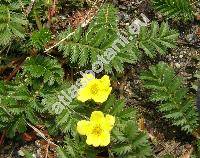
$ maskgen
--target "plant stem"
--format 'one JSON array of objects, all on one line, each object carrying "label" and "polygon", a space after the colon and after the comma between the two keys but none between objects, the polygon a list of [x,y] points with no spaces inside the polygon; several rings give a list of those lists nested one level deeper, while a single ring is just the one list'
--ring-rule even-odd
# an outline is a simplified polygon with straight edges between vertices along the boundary
[{"label": "plant stem", "polygon": [[73,113],[87,120],[89,120],[89,118],[77,112],[73,109],[71,108],[67,105],[65,105],[68,109],[69,110]]},{"label": "plant stem", "polygon": [[34,17],[36,21],[37,26],[39,30],[42,29],[42,24],[40,20],[40,18],[36,12],[35,10],[34,13]]}]

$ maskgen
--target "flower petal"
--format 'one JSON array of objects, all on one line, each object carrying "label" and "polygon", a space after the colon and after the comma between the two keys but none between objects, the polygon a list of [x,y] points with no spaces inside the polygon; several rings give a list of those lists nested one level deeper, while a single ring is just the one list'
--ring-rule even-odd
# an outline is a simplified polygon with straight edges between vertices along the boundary
[{"label": "flower petal", "polygon": [[115,117],[111,115],[107,114],[106,116],[106,120],[110,123],[111,126],[114,126],[115,122]]},{"label": "flower petal", "polygon": [[110,85],[110,83],[109,76],[105,75],[100,79],[97,80],[99,81],[95,83],[98,84],[98,89],[99,89],[97,93],[93,94],[91,97],[95,102],[102,103],[106,101],[111,92],[112,88],[113,87],[109,87]]},{"label": "flower petal", "polygon": [[102,125],[105,127],[103,127],[105,131],[111,131],[114,125],[115,121],[115,117],[111,115],[106,115],[104,124]]},{"label": "flower petal", "polygon": [[83,74],[83,77],[80,82],[81,82],[81,83],[83,87],[87,86],[88,83],[94,79],[95,79],[95,75],[94,77],[93,74],[89,73],[90,74]]},{"label": "flower petal", "polygon": [[94,147],[98,147],[100,145],[101,141],[99,136],[92,134],[88,134],[90,135],[87,135],[86,143],[89,145],[93,145]]},{"label": "flower petal", "polygon": [[108,75],[104,75],[100,80],[104,86],[105,87],[109,87],[110,85],[110,80]]},{"label": "flower petal", "polygon": [[109,132],[104,132],[99,136],[100,142],[100,146],[107,146],[110,142],[110,136]]},{"label": "flower petal", "polygon": [[80,101],[84,102],[90,99],[91,99],[91,95],[89,89],[86,87],[79,89],[77,96],[77,99]]},{"label": "flower petal", "polygon": [[104,118],[104,114],[100,111],[93,111],[90,118],[90,121],[98,123],[98,122],[102,122]]},{"label": "flower petal", "polygon": [[79,134],[83,135],[87,135],[90,129],[90,122],[86,120],[82,120],[78,122],[77,125],[77,130]]},{"label": "flower petal", "polygon": [[94,101],[98,103],[102,103],[106,101],[107,100],[110,93],[112,89],[110,86],[107,91],[103,90],[99,91],[97,94],[91,96],[91,97]]}]

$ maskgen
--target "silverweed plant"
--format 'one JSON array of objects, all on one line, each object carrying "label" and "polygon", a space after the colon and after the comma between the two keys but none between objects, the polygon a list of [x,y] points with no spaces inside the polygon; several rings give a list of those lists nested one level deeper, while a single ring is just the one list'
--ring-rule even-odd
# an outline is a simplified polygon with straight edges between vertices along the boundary
[{"label": "silverweed plant", "polygon": [[195,106],[194,99],[191,99],[188,95],[187,97],[188,90],[183,84],[183,79],[175,74],[174,70],[167,65],[166,63],[160,62],[160,63],[154,66],[150,67],[150,70],[145,72],[141,74],[141,79],[143,80],[145,88],[152,90],[152,95],[151,93],[150,99],[151,101],[159,103],[158,110],[163,113],[165,118],[171,120],[174,125],[179,126],[180,126],[182,130],[192,133],[196,131],[199,123],[198,122],[199,118],[198,117],[198,112]]}]

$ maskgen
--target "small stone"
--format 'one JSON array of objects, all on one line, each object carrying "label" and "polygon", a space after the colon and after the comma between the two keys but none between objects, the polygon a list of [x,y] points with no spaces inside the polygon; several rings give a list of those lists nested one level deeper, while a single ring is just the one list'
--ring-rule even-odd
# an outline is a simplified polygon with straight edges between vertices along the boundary
[{"label": "small stone", "polygon": [[200,21],[200,14],[199,14],[195,16],[196,18],[196,20]]},{"label": "small stone", "polygon": [[124,14],[124,20],[127,20],[125,21],[129,20],[129,15],[128,14]]},{"label": "small stone", "polygon": [[163,16],[162,15],[158,13],[157,16],[157,17],[159,20],[163,20]]},{"label": "small stone", "polygon": [[21,150],[19,150],[18,153],[18,155],[24,157],[25,155],[23,151]]},{"label": "small stone", "polygon": [[186,40],[191,43],[195,43],[196,42],[198,38],[197,39],[197,35],[193,34],[189,34],[188,36],[187,34]]},{"label": "small stone", "polygon": [[190,34],[188,36],[187,34],[187,39],[190,43],[191,42],[194,40],[194,34]]},{"label": "small stone", "polygon": [[181,51],[182,54],[187,54],[187,51],[183,50],[185,51]]},{"label": "small stone", "polygon": [[119,8],[123,10],[126,10],[127,9],[126,6],[122,5],[119,5]]},{"label": "small stone", "polygon": [[182,54],[178,57],[183,58],[183,55]]},{"label": "small stone", "polygon": [[178,63],[175,63],[175,65],[178,69],[179,68],[182,66]]}]

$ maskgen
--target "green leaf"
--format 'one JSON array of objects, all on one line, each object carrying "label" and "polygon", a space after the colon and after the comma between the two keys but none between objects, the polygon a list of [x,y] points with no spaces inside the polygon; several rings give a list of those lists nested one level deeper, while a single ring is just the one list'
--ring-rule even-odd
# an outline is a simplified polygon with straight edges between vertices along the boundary
[{"label": "green leaf", "polygon": [[151,24],[151,28],[148,30],[146,26],[143,26],[141,29],[139,36],[139,47],[145,51],[143,52],[151,58],[155,57],[156,53],[157,52],[161,54],[166,54],[167,47],[168,48],[174,48],[176,45],[176,41],[178,37],[178,33],[175,31],[170,29],[167,23],[162,22],[160,29],[157,22],[153,21]]},{"label": "green leaf", "polygon": [[61,83],[63,79],[64,73],[61,67],[61,66],[56,60],[41,56],[37,56],[35,57],[27,58],[27,59],[23,67],[24,73],[25,73],[34,79],[35,78],[43,78],[43,82],[48,84],[50,86],[56,83]]},{"label": "green leaf", "polygon": [[150,70],[145,72],[141,74],[141,78],[144,84],[144,88],[145,87],[153,92],[151,92],[150,100],[154,102],[160,103],[160,106],[158,106],[158,110],[163,113],[164,117],[172,122],[174,125],[179,126],[185,131],[189,133],[192,133],[198,126],[198,112],[197,112],[192,100],[188,97],[187,96],[188,89],[184,87],[183,80],[181,77],[177,76],[174,70],[166,64],[162,62],[158,64],[150,67]]},{"label": "green leaf", "polygon": [[181,20],[180,19],[185,21],[190,20],[192,20],[194,17],[192,5],[189,0],[152,0],[153,5],[156,10],[160,12],[168,18],[173,18],[179,20]]},{"label": "green leaf", "polygon": [[33,32],[33,33],[30,39],[30,45],[34,46],[36,49],[40,50],[44,50],[44,46],[50,41],[51,37],[51,32],[46,28],[42,28],[41,30]]},{"label": "green leaf", "polygon": [[9,3],[4,3],[0,2],[0,22],[1,20],[0,29],[0,46],[3,46],[8,44],[15,39],[22,38],[24,38],[25,34],[25,28],[28,22],[27,21],[22,13],[20,9],[19,4],[15,3],[16,2],[6,1]]}]

